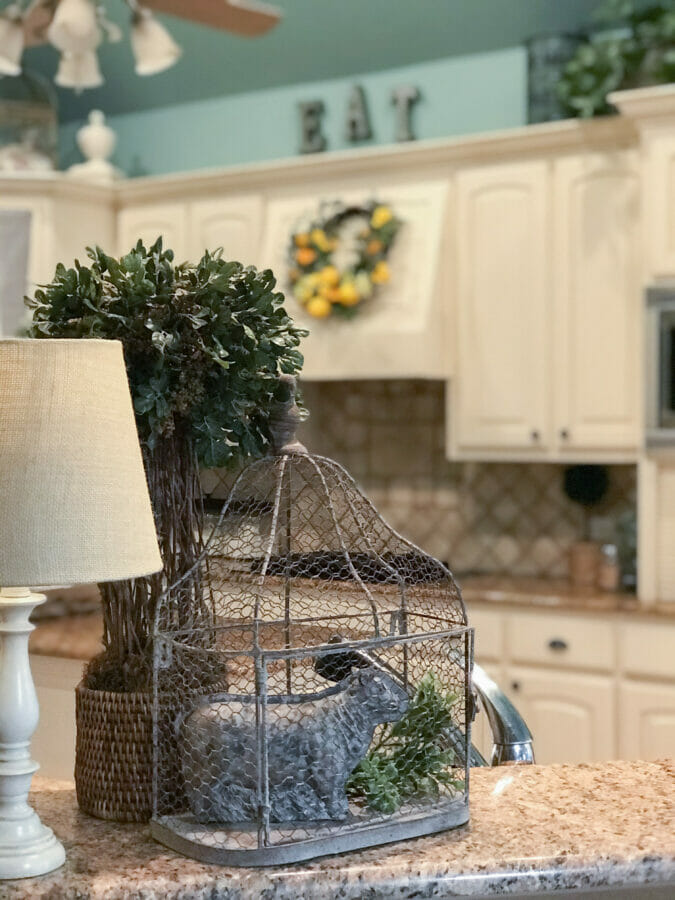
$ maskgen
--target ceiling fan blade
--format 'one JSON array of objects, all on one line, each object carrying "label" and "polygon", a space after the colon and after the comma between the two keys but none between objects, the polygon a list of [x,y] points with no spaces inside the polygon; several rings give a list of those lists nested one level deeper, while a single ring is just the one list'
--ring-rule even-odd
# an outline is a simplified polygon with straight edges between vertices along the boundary
[{"label": "ceiling fan blade", "polygon": [[188,3],[183,0],[142,0],[142,4],[155,10],[212,27],[233,32],[239,35],[251,37],[262,35],[279,23],[283,13],[276,7],[254,0],[192,0]]}]

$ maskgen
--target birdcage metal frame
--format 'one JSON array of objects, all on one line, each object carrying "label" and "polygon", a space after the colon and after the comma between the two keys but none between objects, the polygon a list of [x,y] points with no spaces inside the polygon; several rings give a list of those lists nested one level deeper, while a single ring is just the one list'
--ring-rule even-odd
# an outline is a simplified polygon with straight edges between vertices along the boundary
[{"label": "birdcage metal frame", "polygon": [[[161,843],[201,861],[236,866],[279,865],[419,836],[463,825],[469,818],[469,771],[474,707],[471,680],[474,638],[460,593],[449,571],[386,525],[343,468],[329,458],[309,456],[288,427],[279,429],[275,456],[252,463],[239,475],[197,565],[212,621],[182,622],[175,616],[183,580],[168,590],[156,611],[153,658],[153,812],[150,832]],[[342,800],[340,776],[354,745],[372,746],[369,741],[406,715],[427,672],[453,691],[453,705],[443,733],[444,748],[450,753],[454,778],[431,796],[404,798],[394,811],[373,810],[362,800]],[[293,527],[293,476],[302,487],[294,494],[302,527],[309,528],[315,515],[333,530],[337,567],[330,568],[322,556],[292,553]],[[305,495],[300,470],[321,488],[321,499],[301,514]],[[287,810],[332,809],[336,803],[343,813],[294,818]],[[241,491],[263,483],[266,487],[252,506],[241,502]],[[246,536],[250,523],[263,521],[260,540]],[[297,783],[289,775],[297,760],[286,757],[298,746]],[[242,520],[227,533],[227,521],[238,516]],[[241,774],[241,786],[233,774],[222,774],[227,767]],[[392,545],[401,553],[390,555],[381,549]],[[352,522],[351,536],[347,535],[345,521]],[[367,524],[356,534],[353,523]],[[346,505],[337,510],[335,497]]]}]

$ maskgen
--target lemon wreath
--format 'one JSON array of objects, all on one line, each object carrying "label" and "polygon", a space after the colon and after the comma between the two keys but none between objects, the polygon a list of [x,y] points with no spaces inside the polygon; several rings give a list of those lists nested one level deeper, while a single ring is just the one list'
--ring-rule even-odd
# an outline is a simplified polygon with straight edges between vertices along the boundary
[{"label": "lemon wreath", "polygon": [[[353,317],[362,301],[370,299],[379,287],[389,281],[390,275],[387,257],[402,222],[394,214],[390,206],[373,201],[362,206],[331,205],[330,215],[315,220],[306,230],[292,234],[289,250],[289,276],[294,295],[310,315],[316,318],[326,318],[334,314],[346,318]],[[340,231],[347,219],[364,218],[366,225],[358,234],[354,250],[355,262],[341,272],[333,262],[333,255],[340,245]]]}]

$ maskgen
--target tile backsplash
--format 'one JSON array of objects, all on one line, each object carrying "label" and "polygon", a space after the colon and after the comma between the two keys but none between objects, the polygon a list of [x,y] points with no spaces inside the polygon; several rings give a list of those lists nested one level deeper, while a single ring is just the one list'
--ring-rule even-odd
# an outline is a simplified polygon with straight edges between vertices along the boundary
[{"label": "tile backsplash", "polygon": [[[444,452],[444,382],[405,380],[309,383],[302,386],[304,402],[312,416],[301,428],[300,438],[312,452],[333,457],[347,469],[392,527],[434,556],[447,561],[454,572],[502,573],[547,577],[566,577],[568,547],[584,535],[584,512],[563,494],[563,465],[540,463],[464,463],[447,461]],[[593,524],[599,538],[614,541],[616,524],[621,516],[635,509],[636,474],[634,465],[610,466],[610,487],[604,500],[593,511]]]}]

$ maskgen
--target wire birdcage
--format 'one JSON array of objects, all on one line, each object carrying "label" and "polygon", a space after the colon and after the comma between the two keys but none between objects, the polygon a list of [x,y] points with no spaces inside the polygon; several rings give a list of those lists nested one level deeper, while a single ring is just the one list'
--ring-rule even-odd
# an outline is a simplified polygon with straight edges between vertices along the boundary
[{"label": "wire birdcage", "polygon": [[299,416],[292,395],[273,424],[274,454],[249,465],[238,477],[197,567],[209,616],[198,623],[180,620],[181,582],[168,591],[158,611],[154,655],[154,775],[152,833],[160,842],[202,861],[231,865],[273,865],[375,845],[459,826],[468,821],[468,770],[473,703],[470,682],[474,640],[460,592],[448,569],[390,529],[344,469],[331,459],[311,455],[294,437]]}]

